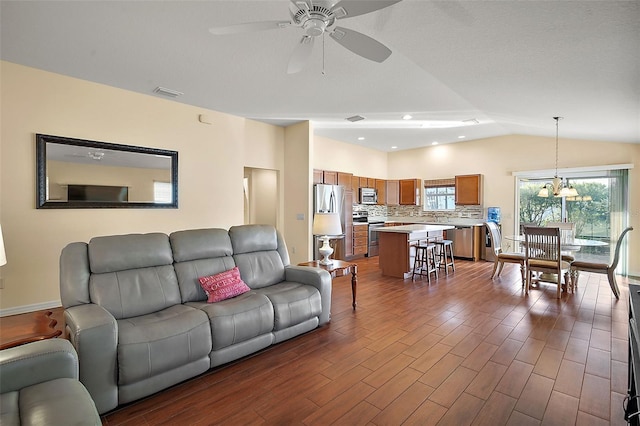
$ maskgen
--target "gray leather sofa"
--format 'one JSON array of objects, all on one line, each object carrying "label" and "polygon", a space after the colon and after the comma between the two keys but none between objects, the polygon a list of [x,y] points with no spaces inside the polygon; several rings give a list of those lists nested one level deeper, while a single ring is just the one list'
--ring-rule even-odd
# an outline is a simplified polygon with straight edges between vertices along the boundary
[{"label": "gray leather sofa", "polygon": [[[100,413],[149,395],[200,374],[213,367],[232,361],[330,322],[331,278],[327,272],[316,268],[291,266],[285,243],[274,227],[263,225],[243,225],[225,229],[205,229],[178,231],[168,235],[157,233],[95,237],[88,243],[71,243],[62,250],[60,261],[60,289],[69,336],[78,353],[80,362],[80,379],[89,391]],[[251,291],[220,302],[210,303],[197,278],[230,270],[236,266]]]},{"label": "gray leather sofa", "polygon": [[0,424],[8,426],[19,425],[101,425],[101,419],[88,392],[78,379],[78,361],[76,353],[69,341],[62,339],[49,339],[18,346],[0,351]]}]

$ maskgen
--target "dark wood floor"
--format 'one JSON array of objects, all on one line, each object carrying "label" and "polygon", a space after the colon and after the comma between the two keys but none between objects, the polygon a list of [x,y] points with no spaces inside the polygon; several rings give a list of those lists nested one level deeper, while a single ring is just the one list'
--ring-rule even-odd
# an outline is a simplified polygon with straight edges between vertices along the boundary
[{"label": "dark wood floor", "polygon": [[351,310],[350,277],[335,279],[331,324],[266,350],[254,356],[213,371],[104,416],[104,425],[205,425],[209,424],[400,425],[624,425],[622,404],[627,389],[627,362],[628,280],[620,280],[622,295],[619,301],[614,298],[604,275],[582,274],[577,294],[565,294],[558,302],[553,285],[543,284],[524,297],[517,265],[506,265],[501,279],[490,280],[491,263],[457,261],[457,271],[428,285],[426,279],[414,282],[381,277],[376,258],[359,261],[358,308]]}]

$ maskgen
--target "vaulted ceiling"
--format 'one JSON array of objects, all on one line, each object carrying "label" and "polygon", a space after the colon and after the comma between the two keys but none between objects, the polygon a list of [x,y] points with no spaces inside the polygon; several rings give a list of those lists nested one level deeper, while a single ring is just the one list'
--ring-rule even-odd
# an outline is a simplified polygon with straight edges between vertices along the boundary
[{"label": "vaulted ceiling", "polygon": [[[174,101],[282,125],[310,119],[318,135],[386,151],[512,134],[555,136],[555,116],[561,116],[560,137],[634,143],[640,143],[640,1],[456,1],[405,0],[371,13],[340,20],[338,25],[366,34],[387,46],[394,53],[380,64],[354,54],[329,37],[319,37],[302,72],[287,74],[287,64],[304,31],[294,26],[262,32],[214,35],[209,28],[264,20],[289,21],[290,1],[4,1],[0,1],[0,56],[4,60],[154,96],[158,86],[184,93]],[[354,123],[345,118],[360,114],[365,119]],[[313,1],[330,7],[335,2]]]}]

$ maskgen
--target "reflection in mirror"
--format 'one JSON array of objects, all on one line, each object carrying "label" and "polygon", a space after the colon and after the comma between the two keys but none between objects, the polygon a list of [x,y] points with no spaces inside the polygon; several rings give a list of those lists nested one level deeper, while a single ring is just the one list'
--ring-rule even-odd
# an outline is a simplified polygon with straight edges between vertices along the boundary
[{"label": "reflection in mirror", "polygon": [[37,168],[37,208],[178,208],[177,158],[177,152],[159,149],[83,140],[38,134],[36,138]]}]

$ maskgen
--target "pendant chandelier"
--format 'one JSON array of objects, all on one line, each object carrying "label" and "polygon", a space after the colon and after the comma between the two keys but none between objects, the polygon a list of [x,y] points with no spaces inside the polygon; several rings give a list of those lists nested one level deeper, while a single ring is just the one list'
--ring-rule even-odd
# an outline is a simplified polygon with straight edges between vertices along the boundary
[{"label": "pendant chandelier", "polygon": [[551,183],[548,182],[544,184],[537,195],[540,197],[548,197],[551,192],[556,197],[577,197],[579,192],[571,185],[566,184],[563,178],[558,177],[558,143],[559,139],[558,137],[559,121],[564,117],[552,117],[556,122],[555,156],[555,174]]}]

